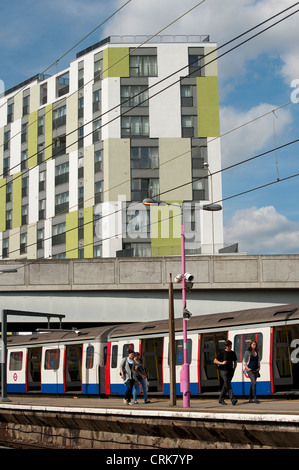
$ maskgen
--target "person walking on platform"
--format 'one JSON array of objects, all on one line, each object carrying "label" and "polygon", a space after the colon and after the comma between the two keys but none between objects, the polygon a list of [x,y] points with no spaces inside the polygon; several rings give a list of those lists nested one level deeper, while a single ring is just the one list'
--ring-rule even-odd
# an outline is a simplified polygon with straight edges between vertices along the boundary
[{"label": "person walking on platform", "polygon": [[237,358],[236,354],[232,349],[232,342],[229,340],[225,340],[225,350],[220,351],[218,355],[214,360],[214,365],[215,363],[219,367],[223,381],[223,386],[220,394],[219,401],[220,404],[224,405],[228,404],[224,400],[227,393],[233,405],[235,405],[238,401],[234,396],[232,388],[231,383],[237,364]]},{"label": "person walking on platform", "polygon": [[129,348],[128,353],[128,357],[124,357],[121,362],[120,367],[120,374],[127,388],[123,400],[124,404],[128,405],[132,405],[131,401],[132,395],[132,391],[135,384],[138,385],[138,383],[134,366],[134,359],[135,351]]},{"label": "person walking on platform", "polygon": [[247,351],[245,353],[243,361],[245,372],[247,372],[251,382],[249,398],[249,402],[258,404],[259,402],[256,396],[256,381],[259,376],[260,364],[259,349],[256,341],[251,341]]},{"label": "person walking on platform", "polygon": [[[140,355],[137,351],[134,358],[135,362],[135,367],[136,375],[138,380],[141,384],[143,391],[144,404],[145,403],[150,403],[150,400],[148,400],[147,395],[147,376],[141,360]],[[138,403],[137,398],[139,383],[135,384],[134,383],[133,396],[133,403],[136,404]]]}]

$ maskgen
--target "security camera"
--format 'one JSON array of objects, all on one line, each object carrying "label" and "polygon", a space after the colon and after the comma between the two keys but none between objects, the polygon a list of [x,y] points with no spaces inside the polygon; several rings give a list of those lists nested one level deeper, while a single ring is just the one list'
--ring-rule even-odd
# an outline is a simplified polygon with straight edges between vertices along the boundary
[{"label": "security camera", "polygon": [[187,308],[184,308],[183,313],[183,317],[185,320],[189,320],[191,318],[192,314]]},{"label": "security camera", "polygon": [[175,278],[174,282],[176,283],[180,283],[182,282],[183,274],[178,274]]},{"label": "security camera", "polygon": [[191,274],[187,272],[187,273],[184,274],[184,276],[185,280],[189,282],[193,282],[194,280],[194,276]]}]

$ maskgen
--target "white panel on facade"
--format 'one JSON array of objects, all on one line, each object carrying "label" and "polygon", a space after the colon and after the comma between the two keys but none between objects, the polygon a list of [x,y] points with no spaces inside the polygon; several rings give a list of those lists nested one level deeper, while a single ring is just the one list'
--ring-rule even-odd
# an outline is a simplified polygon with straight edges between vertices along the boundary
[{"label": "white panel on facade", "polygon": [[78,210],[78,150],[70,152],[69,157],[69,210],[70,212]]},{"label": "white panel on facade", "polygon": [[[158,54],[158,77],[153,77],[149,78],[149,105],[150,127],[150,138],[169,137],[181,137],[181,100],[180,81],[178,81],[181,76],[188,75],[188,67],[160,83],[161,79],[168,76],[174,72],[188,65],[188,44],[177,44],[175,48],[170,44],[162,44],[158,46],[157,56]],[[160,91],[161,91],[157,96],[153,96]]]},{"label": "white panel on facade", "polygon": [[[93,144],[93,86],[92,82],[90,82],[84,86],[84,92],[82,91],[84,98],[84,117],[83,121],[84,129],[84,147],[89,146]],[[80,89],[79,95],[81,91]]]},{"label": "white panel on facade", "polygon": [[46,219],[44,225],[44,258],[51,258],[52,256],[52,219]]},{"label": "white panel on facade", "polygon": [[102,217],[101,222],[101,234],[99,234],[102,240],[102,257],[115,257],[117,251],[122,249],[122,201],[113,202],[109,201],[101,204]]},{"label": "white panel on facade", "polygon": [[[109,138],[120,138],[121,134],[120,129],[121,129],[120,108],[120,78],[116,77],[110,77],[102,80],[102,140],[105,140]],[[112,110],[109,112],[107,111]]]},{"label": "white panel on facade", "polygon": [[11,169],[10,174],[12,175],[16,173],[20,172],[21,168],[20,164],[21,160],[21,119],[18,120],[11,123],[11,128],[10,151],[10,167]]},{"label": "white panel on facade", "polygon": [[29,201],[29,206],[28,223],[31,224],[38,222],[39,218],[39,166],[30,168],[28,178],[29,176],[29,189],[28,193]]},{"label": "white panel on facade", "polygon": [[55,213],[55,160],[51,160],[47,162],[46,177],[46,189],[47,193],[46,204],[46,218],[54,217]]},{"label": "white panel on facade", "polygon": [[5,126],[7,123],[7,100],[5,96],[4,98],[0,98],[0,111],[1,109],[0,116],[0,128]]}]

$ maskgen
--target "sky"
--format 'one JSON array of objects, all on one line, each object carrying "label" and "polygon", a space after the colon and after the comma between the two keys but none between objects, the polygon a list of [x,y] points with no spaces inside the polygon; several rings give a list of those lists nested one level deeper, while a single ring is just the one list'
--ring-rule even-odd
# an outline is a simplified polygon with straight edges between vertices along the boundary
[{"label": "sky", "polygon": [[[286,254],[299,253],[299,208],[298,199],[299,177],[299,143],[289,144],[299,138],[299,11],[231,52],[230,48],[260,31],[262,27],[219,50],[218,55],[227,52],[218,62],[220,109],[224,233],[226,244],[239,243],[239,252],[251,254]],[[207,34],[219,47],[288,7],[295,6],[264,25],[264,29],[298,9],[299,3],[288,0],[204,0],[200,3],[196,0],[112,0],[108,3],[104,0],[50,0],[14,0],[13,4],[5,1],[1,6],[0,27],[0,89],[8,89],[29,78],[48,69],[46,73],[53,74],[66,68],[78,52],[110,35],[122,35],[131,34],[154,35],[171,23],[161,34],[191,35]],[[174,22],[179,17],[194,7],[191,12]],[[72,50],[57,62],[70,48]],[[72,49],[84,37],[83,41]]]}]

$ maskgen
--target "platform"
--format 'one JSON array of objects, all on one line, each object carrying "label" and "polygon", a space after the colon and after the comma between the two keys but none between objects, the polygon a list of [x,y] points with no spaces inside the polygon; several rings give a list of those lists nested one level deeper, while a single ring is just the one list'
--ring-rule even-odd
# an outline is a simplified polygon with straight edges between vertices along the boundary
[{"label": "platform", "polygon": [[73,395],[58,397],[34,395],[19,396],[9,395],[10,402],[0,402],[0,445],[5,445],[9,442],[23,448],[88,449],[172,449],[299,449],[299,399],[271,398],[261,398],[260,404],[250,403],[242,397],[234,407],[228,400],[226,406],[220,405],[216,397],[191,399],[190,408],[183,408],[182,399],[178,397],[176,406],[171,408],[169,399],[153,397],[151,403],[143,404],[141,396],[137,405],[124,405],[122,397],[106,398],[91,398]]}]

